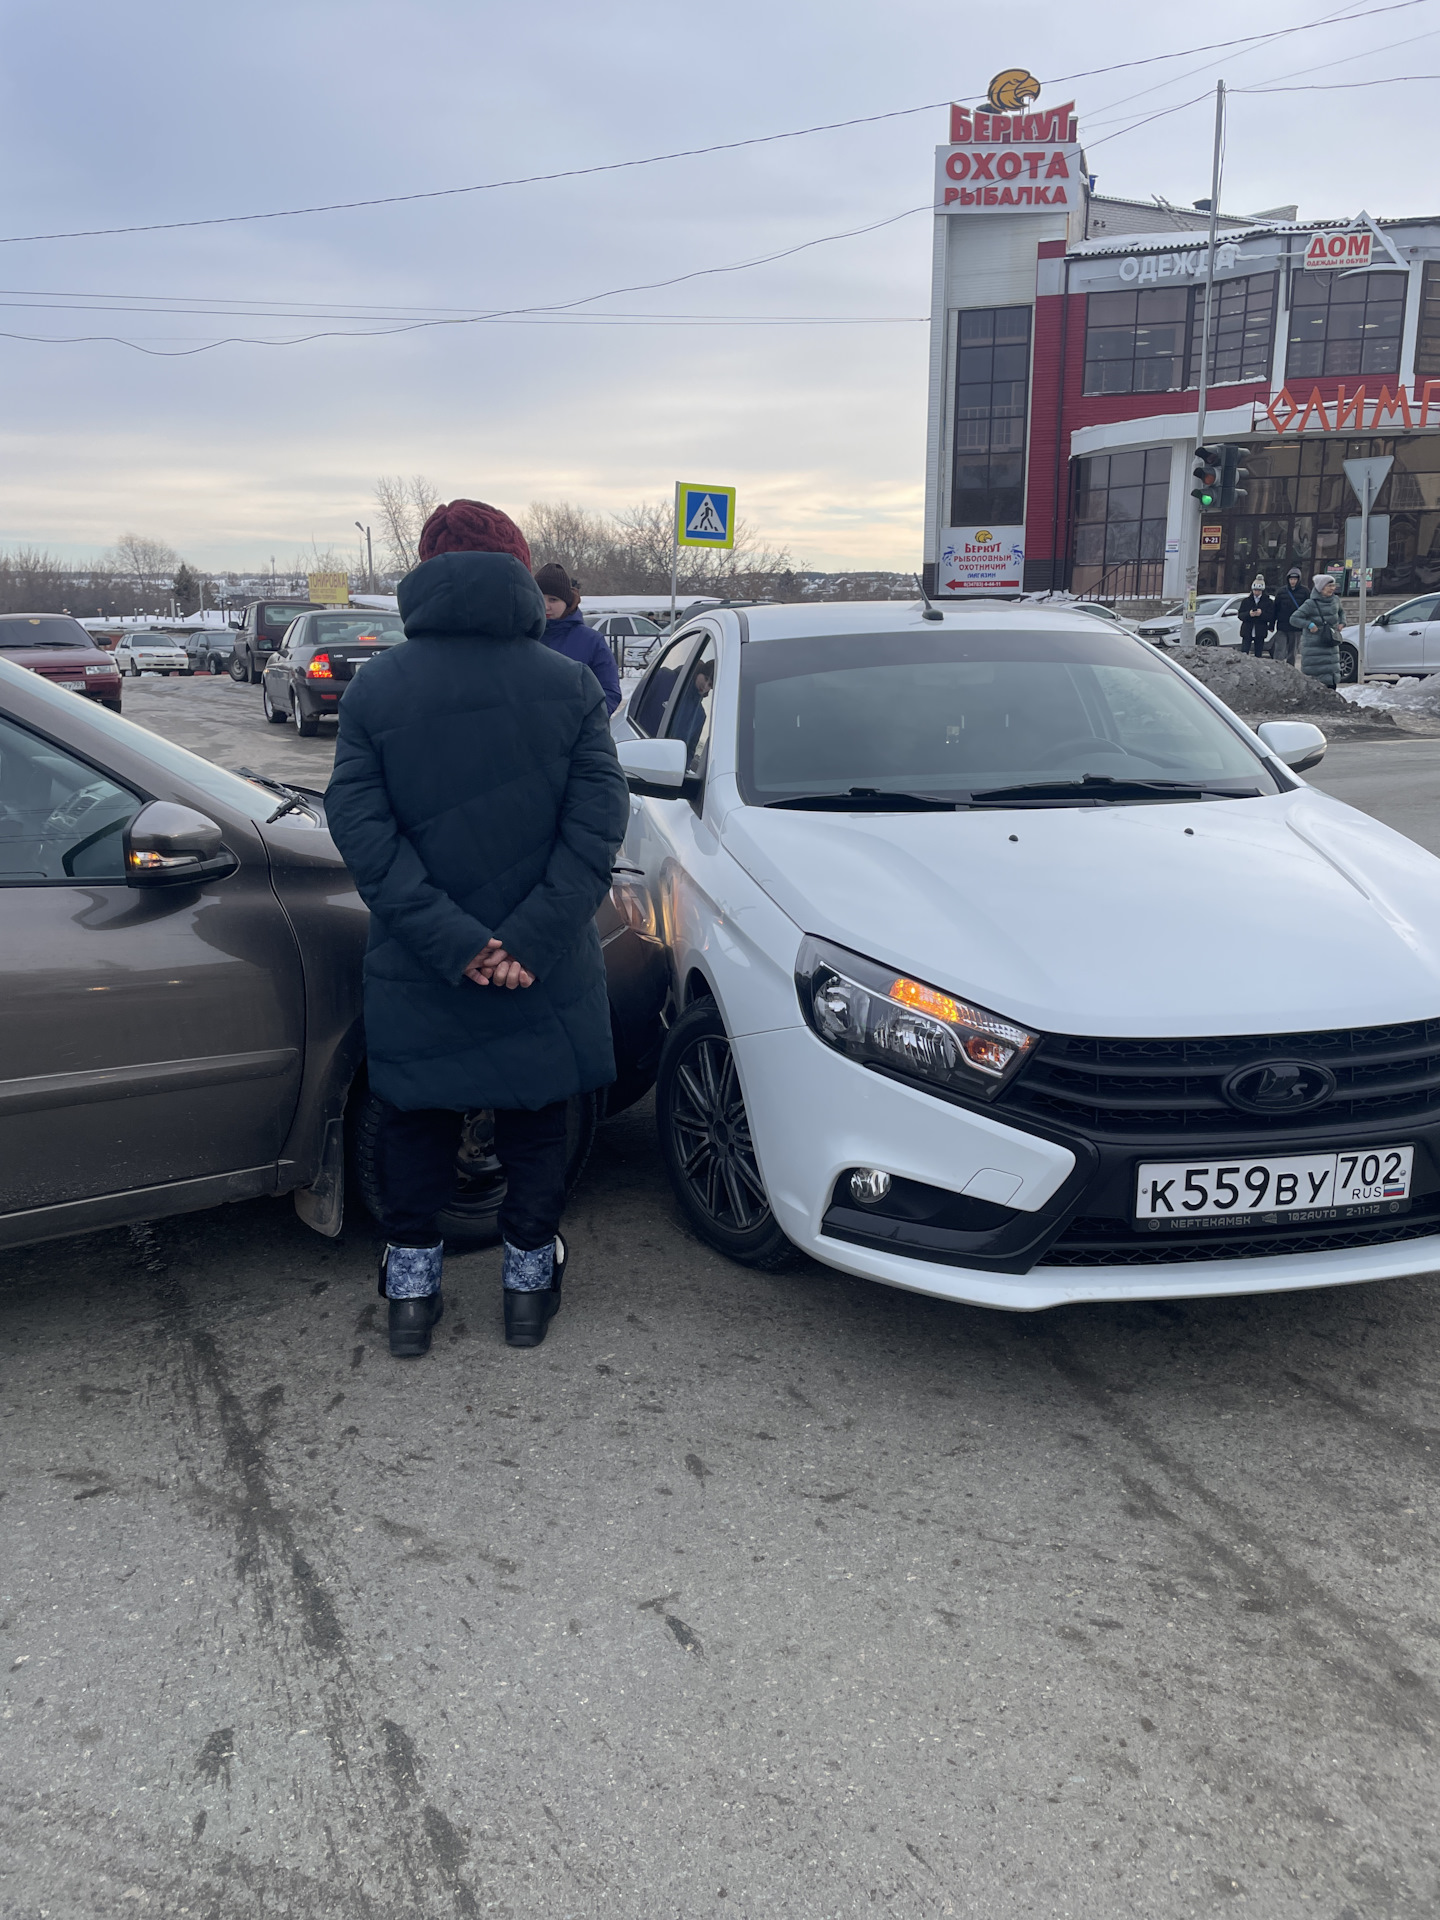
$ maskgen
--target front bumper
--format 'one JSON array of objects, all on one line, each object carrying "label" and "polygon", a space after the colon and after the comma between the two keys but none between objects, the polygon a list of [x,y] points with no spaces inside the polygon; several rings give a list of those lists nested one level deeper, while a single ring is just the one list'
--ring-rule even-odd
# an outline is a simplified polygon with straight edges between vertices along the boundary
[{"label": "front bumper", "polygon": [[[1192,1257],[1170,1237],[1100,1235],[1084,1263],[1044,1264],[1046,1251],[1076,1224],[1115,1208],[1137,1161],[1185,1157],[1153,1142],[1116,1148],[1053,1132],[1047,1137],[1003,1122],[998,1115],[949,1102],[846,1060],[801,1026],[736,1038],[732,1043],[762,1173],[777,1220],[793,1243],[831,1267],[917,1292],[993,1307],[1030,1311],[1070,1302],[1198,1297],[1337,1285],[1440,1269],[1440,1231],[1428,1231],[1420,1202],[1440,1190],[1440,1129],[1405,1121],[1391,1129],[1396,1140],[1416,1140],[1416,1237],[1361,1245],[1307,1247],[1251,1252],[1266,1236],[1258,1234],[1233,1256],[1216,1258],[1218,1235]],[[839,1182],[853,1167],[883,1168],[896,1183],[889,1215],[850,1205]],[[1254,1147],[1226,1140],[1224,1155],[1293,1149],[1261,1138]],[[1197,1141],[1183,1152],[1204,1156]]]}]

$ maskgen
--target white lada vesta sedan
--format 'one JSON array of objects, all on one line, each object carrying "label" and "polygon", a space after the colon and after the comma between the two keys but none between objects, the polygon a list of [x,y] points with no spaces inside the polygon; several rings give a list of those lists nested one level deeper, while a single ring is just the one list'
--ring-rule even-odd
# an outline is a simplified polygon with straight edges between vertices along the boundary
[{"label": "white lada vesta sedan", "polygon": [[1296,777],[1325,747],[1317,728],[1282,722],[1251,732],[1183,671],[1140,641],[1065,610],[855,605],[714,610],[664,645],[614,723],[634,800],[616,891],[623,913],[671,954],[675,1005],[656,1084],[660,1134],[679,1199],[701,1236],[736,1260],[773,1266],[791,1243],[834,1267],[921,1292],[1003,1308],[1340,1284],[1440,1268],[1440,861]]}]

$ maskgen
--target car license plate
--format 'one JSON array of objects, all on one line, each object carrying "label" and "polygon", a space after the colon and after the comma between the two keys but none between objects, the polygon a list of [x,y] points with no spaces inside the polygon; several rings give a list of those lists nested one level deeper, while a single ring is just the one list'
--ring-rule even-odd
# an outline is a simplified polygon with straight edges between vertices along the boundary
[{"label": "car license plate", "polygon": [[1347,1218],[1400,1211],[1409,1201],[1415,1148],[1409,1145],[1230,1160],[1214,1158],[1202,1163],[1142,1163],[1137,1171],[1135,1220],[1152,1230],[1238,1224],[1248,1220]]},{"label": "car license plate", "polygon": [[67,689],[85,691],[85,680],[67,679],[61,679],[54,682],[58,686]]}]

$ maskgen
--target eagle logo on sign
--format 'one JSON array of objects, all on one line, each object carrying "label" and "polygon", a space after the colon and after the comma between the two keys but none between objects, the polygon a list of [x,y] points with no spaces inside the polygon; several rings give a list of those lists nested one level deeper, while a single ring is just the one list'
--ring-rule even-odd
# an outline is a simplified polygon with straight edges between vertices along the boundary
[{"label": "eagle logo on sign", "polygon": [[995,76],[990,83],[987,96],[987,106],[995,112],[1014,112],[1033,102],[1041,93],[1041,83],[1025,69],[1015,68],[1006,70]]}]

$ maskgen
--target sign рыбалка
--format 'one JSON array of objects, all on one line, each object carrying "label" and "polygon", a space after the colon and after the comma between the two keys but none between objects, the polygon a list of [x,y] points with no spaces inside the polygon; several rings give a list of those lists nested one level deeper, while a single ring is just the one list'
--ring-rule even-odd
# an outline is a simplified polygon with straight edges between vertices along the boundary
[{"label": "sign \u0440\u044b\u0431\u0430\u043b\u043a\u0430", "polygon": [[1019,590],[1023,583],[1024,557],[1024,526],[1012,526],[945,529],[942,536],[941,555],[936,577],[937,590],[943,593],[972,591]]},{"label": "sign \u0440\u044b\u0431\u0430\u043b\u043a\u0430", "polygon": [[1083,175],[1073,100],[1055,108],[1036,109],[1033,104],[1041,84],[1024,69],[1014,68],[994,76],[985,109],[951,105],[950,146],[937,150],[936,211],[963,213],[1064,209],[1078,205]]}]

